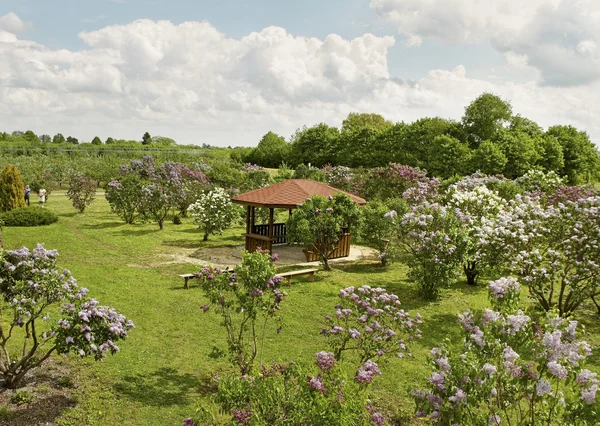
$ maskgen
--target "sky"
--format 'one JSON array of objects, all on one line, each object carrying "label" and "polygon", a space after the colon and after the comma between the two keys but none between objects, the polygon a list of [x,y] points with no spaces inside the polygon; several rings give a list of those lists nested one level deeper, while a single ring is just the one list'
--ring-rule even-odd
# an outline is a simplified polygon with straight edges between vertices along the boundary
[{"label": "sky", "polygon": [[89,142],[94,136],[141,140],[143,132],[172,138],[181,144],[207,144],[219,146],[255,146],[269,130],[288,138],[299,128],[323,122],[339,127],[349,112],[379,113],[392,122],[411,122],[426,115],[460,120],[466,106],[483,92],[491,92],[510,102],[514,111],[545,127],[567,123],[587,132],[595,143],[600,145],[600,0],[282,0],[10,0],[0,0],[0,131],[32,130],[38,134],[64,133]]}]

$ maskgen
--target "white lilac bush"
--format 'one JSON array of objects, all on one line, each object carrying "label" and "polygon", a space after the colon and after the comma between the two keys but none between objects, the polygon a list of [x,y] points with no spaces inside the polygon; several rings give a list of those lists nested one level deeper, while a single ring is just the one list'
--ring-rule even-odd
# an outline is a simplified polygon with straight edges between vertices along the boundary
[{"label": "white lilac bush", "polygon": [[476,259],[479,249],[479,245],[478,230],[484,218],[489,219],[495,218],[504,206],[505,202],[496,191],[491,190],[482,185],[476,186],[466,189],[462,189],[455,185],[449,188],[449,197],[448,206],[453,209],[456,215],[465,229],[466,242],[465,246],[463,264],[463,271],[469,285],[476,285],[478,277],[481,271],[481,264]]},{"label": "white lilac bush", "polygon": [[199,196],[196,202],[189,206],[188,210],[194,221],[204,233],[203,241],[206,241],[211,234],[220,234],[223,230],[227,229],[235,218],[239,216],[238,212],[239,210],[231,201],[230,197],[226,190],[217,186],[212,190],[205,192]]},{"label": "white lilac bush", "polygon": [[526,196],[517,196],[494,218],[484,218],[478,232],[481,248],[478,259],[520,278],[523,284],[528,286],[531,296],[547,311],[556,308],[560,316],[567,316],[579,307],[586,300],[593,300],[600,314],[600,304],[596,302],[600,291],[600,196],[595,196],[580,198],[575,201],[558,202],[556,206],[543,204],[537,198]]},{"label": "white lilac bush", "polygon": [[457,316],[465,337],[461,348],[445,344],[432,350],[432,372],[424,389],[414,391],[419,417],[426,417],[439,425],[505,425],[562,424],[595,425],[600,415],[600,405],[596,397],[600,381],[595,373],[585,368],[585,360],[592,355],[590,345],[577,339],[577,321],[564,319],[551,312],[538,321],[525,314],[519,307],[520,286],[516,278],[501,278],[489,284],[489,298],[492,307],[478,314],[469,311]]},{"label": "white lilac bush", "polygon": [[540,170],[530,170],[525,174],[514,181],[521,186],[526,192],[534,192],[539,191],[547,193],[550,193],[554,191],[560,186],[565,185],[565,180],[553,171],[548,172],[546,173]]},{"label": "white lilac bush", "polygon": [[[3,387],[13,388],[19,386],[27,372],[42,365],[52,353],[67,354],[72,353],[82,357],[91,356],[98,360],[103,359],[107,354],[120,352],[116,342],[125,339],[134,324],[112,308],[100,305],[98,301],[87,296],[88,290],[79,286],[68,270],[61,270],[56,263],[58,251],[45,249],[42,243],[31,251],[25,247],[15,250],[0,250],[0,380]],[[60,307],[58,319],[53,320],[50,312],[55,305]],[[16,339],[22,339],[22,343],[12,344]]]}]

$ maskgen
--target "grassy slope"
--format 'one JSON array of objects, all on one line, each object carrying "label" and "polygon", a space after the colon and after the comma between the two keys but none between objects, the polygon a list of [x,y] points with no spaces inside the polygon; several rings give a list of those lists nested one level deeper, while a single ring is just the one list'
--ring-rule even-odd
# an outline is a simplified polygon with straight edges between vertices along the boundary
[{"label": "grassy slope", "polygon": [[[155,224],[125,225],[109,212],[107,202],[101,197],[83,214],[75,213],[65,196],[51,196],[47,206],[61,216],[57,224],[39,228],[5,228],[3,234],[5,247],[10,249],[24,245],[32,247],[39,241],[60,251],[60,265],[70,269],[81,285],[87,287],[101,303],[113,306],[135,322],[137,327],[121,346],[121,353],[101,363],[85,360],[71,359],[77,375],[79,405],[62,416],[58,424],[121,425],[180,425],[183,418],[194,414],[199,407],[212,408],[204,384],[214,374],[230,370],[226,360],[211,357],[214,346],[225,349],[224,335],[214,312],[203,314],[199,308],[205,301],[197,288],[182,290],[182,280],[177,274],[195,270],[194,265],[166,264],[160,255],[172,253],[182,249],[242,244],[241,229],[230,229],[224,235],[202,244],[200,234],[187,218],[180,227],[167,222],[163,232]],[[313,285],[303,278],[295,279],[281,310],[286,325],[279,336],[271,326],[266,339],[263,360],[310,359],[313,353],[326,348],[319,334],[321,316],[333,313],[338,289],[351,285],[381,286],[398,295],[406,308],[412,312],[419,312],[424,316],[423,339],[414,346],[413,359],[394,360],[386,366],[383,377],[376,382],[374,389],[382,402],[390,406],[404,406],[404,412],[413,408],[406,391],[423,382],[428,370],[425,359],[430,349],[446,338],[456,341],[460,338],[455,315],[469,308],[478,309],[486,306],[486,292],[483,287],[470,288],[463,284],[445,292],[442,301],[427,304],[417,297],[414,287],[406,281],[406,268],[402,265],[394,265],[386,269],[374,264],[351,264],[317,276]],[[592,315],[585,314],[591,324],[598,324]],[[598,329],[595,325],[593,332],[597,337]]]}]

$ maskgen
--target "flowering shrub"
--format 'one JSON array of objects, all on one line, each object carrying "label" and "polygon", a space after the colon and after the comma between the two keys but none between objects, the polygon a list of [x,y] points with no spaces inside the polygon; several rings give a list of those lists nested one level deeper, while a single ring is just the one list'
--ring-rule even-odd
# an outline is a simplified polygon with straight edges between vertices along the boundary
[{"label": "flowering shrub", "polygon": [[204,231],[203,241],[207,241],[209,234],[219,234],[225,229],[229,227],[232,222],[238,215],[238,208],[232,204],[230,197],[224,189],[218,187],[210,191],[201,194],[195,203],[189,206],[188,210],[194,219],[194,223],[198,224],[200,229]]},{"label": "flowering shrub", "polygon": [[600,313],[600,305],[595,301],[600,291],[600,197],[596,196],[546,206],[542,205],[539,200],[526,196],[518,196],[493,219],[483,219],[479,232],[481,248],[479,257],[485,262],[520,277],[522,282],[529,287],[530,294],[547,311],[556,308],[562,317],[571,313],[584,301],[591,298]]},{"label": "flowering shrub", "polygon": [[347,377],[340,365],[336,361],[334,355],[323,351],[315,354],[316,361],[312,367],[292,362],[285,364],[274,363],[261,368],[260,374],[251,376],[220,378],[218,382],[218,390],[217,401],[225,411],[231,413],[234,424],[241,425],[385,425],[386,418],[369,404],[369,385],[381,372],[376,363],[367,361],[358,368],[353,378]]},{"label": "flowering shrub", "polygon": [[332,186],[354,194],[359,194],[364,183],[362,180],[360,175],[353,172],[349,167],[343,166],[336,166],[326,165],[321,168],[325,174],[327,183]]},{"label": "flowering shrub", "polygon": [[[280,288],[281,277],[276,277],[273,263],[277,256],[259,252],[242,252],[242,264],[234,274],[230,271],[206,267],[196,274],[200,281],[202,290],[209,300],[211,305],[219,314],[222,318],[227,334],[228,347],[232,363],[238,367],[242,375],[251,373],[258,350],[257,344],[258,334],[256,327],[257,320],[261,322],[263,332],[267,321],[275,317],[286,294]],[[204,312],[209,311],[209,306],[205,305],[201,307]]]},{"label": "flowering shrub", "polygon": [[447,287],[455,281],[458,268],[461,264],[466,243],[466,233],[453,211],[437,203],[425,202],[412,206],[412,210],[403,215],[400,226],[400,232],[397,238],[400,255],[410,267],[408,277],[419,285],[422,294],[425,298],[434,299],[438,297],[440,289]]},{"label": "flowering shrub", "polygon": [[340,193],[326,198],[319,196],[312,196],[294,210],[292,216],[287,220],[286,229],[289,241],[295,241],[307,245],[311,245],[311,249],[317,252],[326,270],[330,270],[328,259],[336,248],[342,230],[354,228],[359,222],[359,208],[348,196]]},{"label": "flowering shrub", "polygon": [[336,360],[341,360],[344,351],[353,351],[357,353],[358,359],[362,363],[372,359],[378,359],[395,352],[401,359],[407,352],[409,342],[416,338],[421,338],[421,332],[418,327],[422,322],[419,314],[414,318],[407,312],[400,308],[400,301],[396,295],[388,294],[384,288],[372,288],[366,285],[358,288],[350,287],[341,290],[339,294],[341,301],[336,307],[335,316],[325,316],[326,328],[322,329],[321,334],[327,336],[329,345],[333,351]]},{"label": "flowering shrub", "polygon": [[490,282],[489,297],[492,307],[477,315],[469,311],[457,317],[465,335],[461,349],[444,345],[431,351],[433,371],[425,389],[414,391],[419,416],[428,417],[440,425],[561,424],[596,424],[600,408],[596,395],[600,382],[596,374],[584,368],[585,359],[591,355],[590,345],[576,338],[577,321],[568,321],[550,313],[538,323],[519,309],[519,284],[515,278],[503,278]]},{"label": "flowering shrub", "polygon": [[129,174],[121,177],[117,180],[113,180],[107,184],[105,196],[111,208],[111,211],[115,213],[120,217],[128,224],[133,224],[139,213],[139,207],[141,203],[142,195],[142,180],[136,175]]},{"label": "flowering shrub", "polygon": [[363,189],[363,193],[367,199],[379,199],[384,200],[390,198],[395,198],[402,196],[408,200],[418,202],[427,199],[431,200],[437,197],[439,182],[438,178],[430,178],[426,176],[426,172],[414,167],[390,163],[389,167],[380,167],[370,170],[369,177],[365,183]]},{"label": "flowering shrub", "polygon": [[[134,327],[133,323],[110,307],[102,306],[96,300],[87,298],[87,289],[78,287],[77,283],[68,270],[60,270],[56,264],[58,253],[54,250],[46,250],[41,243],[32,252],[25,247],[11,251],[0,250],[0,312],[6,312],[5,318],[8,322],[0,322],[0,377],[5,387],[14,388],[18,386],[27,372],[41,365],[54,352],[62,354],[74,353],[83,356],[92,356],[97,360],[101,360],[109,353],[115,354],[119,349],[115,342],[126,338],[130,329]],[[12,332],[17,327],[23,328],[25,333],[19,333],[24,339],[19,352],[9,351],[10,341],[18,335]],[[59,321],[52,322],[48,311],[55,305],[60,305]]]},{"label": "flowering shrub", "polygon": [[518,184],[527,192],[532,192],[539,191],[547,193],[553,192],[560,186],[564,185],[565,180],[553,171],[551,171],[546,173],[540,170],[529,170],[527,173],[514,180]]},{"label": "flowering shrub", "polygon": [[480,185],[467,190],[461,190],[454,186],[450,188],[449,207],[453,208],[456,215],[464,227],[466,236],[466,240],[463,263],[463,270],[469,285],[476,285],[478,276],[480,272],[480,266],[476,258],[479,248],[478,228],[480,227],[483,218],[494,218],[504,206],[504,201],[496,192],[489,189],[486,186]]},{"label": "flowering shrub", "polygon": [[84,212],[85,208],[93,202],[96,194],[96,185],[87,177],[80,175],[71,177],[69,184],[69,188],[66,193],[67,197],[72,201],[73,207],[81,212]]}]

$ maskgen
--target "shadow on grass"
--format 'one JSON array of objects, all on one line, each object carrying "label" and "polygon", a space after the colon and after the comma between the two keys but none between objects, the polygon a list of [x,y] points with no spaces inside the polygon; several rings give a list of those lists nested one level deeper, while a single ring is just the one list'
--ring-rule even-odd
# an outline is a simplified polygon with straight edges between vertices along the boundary
[{"label": "shadow on grass", "polygon": [[57,214],[58,217],[72,217],[76,216],[80,214],[79,212],[74,212],[70,213],[65,213]]},{"label": "shadow on grass", "polygon": [[431,348],[436,347],[443,343],[446,338],[450,340],[453,345],[458,343],[462,337],[461,332],[457,322],[457,316],[449,313],[441,313],[428,316],[427,320],[423,322],[420,327],[423,337],[419,340],[420,344],[427,348]]},{"label": "shadow on grass", "polygon": [[102,229],[115,228],[124,225],[124,222],[101,222],[103,223],[93,224],[83,224],[82,223],[81,228],[92,229]]},{"label": "shadow on grass", "polygon": [[148,406],[162,407],[178,405],[186,405],[191,403],[190,392],[198,391],[202,383],[199,378],[189,373],[180,374],[175,368],[161,368],[154,372],[142,375],[125,376],[120,382],[115,385],[115,389],[122,395],[127,398],[134,400]]},{"label": "shadow on grass", "polygon": [[359,263],[352,263],[350,262],[345,264],[342,263],[338,264],[333,263],[332,268],[340,270],[347,273],[358,274],[376,274],[389,273],[390,271],[387,267],[381,264],[381,262],[371,262],[367,263],[363,262]]},{"label": "shadow on grass", "polygon": [[4,419],[0,417],[0,425],[23,426],[27,426],[41,424],[53,424],[65,409],[75,406],[75,400],[63,395],[52,395],[54,396],[36,399],[33,402],[19,406],[13,410],[8,410],[11,414]]},{"label": "shadow on grass", "polygon": [[126,229],[120,231],[120,233],[124,236],[140,236],[152,234],[156,233],[161,232],[161,230],[157,228],[155,229],[140,229],[136,230]]}]

